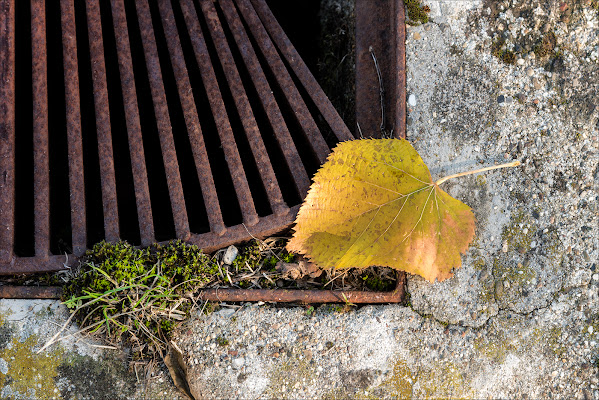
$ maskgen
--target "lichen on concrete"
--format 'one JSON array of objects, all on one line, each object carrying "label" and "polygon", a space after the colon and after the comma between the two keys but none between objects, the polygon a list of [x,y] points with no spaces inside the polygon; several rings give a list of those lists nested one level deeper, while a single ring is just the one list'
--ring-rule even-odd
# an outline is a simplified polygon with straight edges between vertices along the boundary
[{"label": "lichen on concrete", "polygon": [[130,399],[145,398],[151,393],[153,398],[179,398],[173,386],[167,385],[167,376],[159,370],[154,371],[155,379],[145,385],[139,385],[133,370],[128,369],[128,363],[122,351],[106,350],[99,347],[100,343],[91,338],[77,334],[77,326],[71,326],[62,334],[67,338],[40,352],[39,351],[67,320],[68,314],[65,307],[56,301],[42,300],[0,300],[0,397],[14,399],[96,399],[100,398],[121,399]]}]

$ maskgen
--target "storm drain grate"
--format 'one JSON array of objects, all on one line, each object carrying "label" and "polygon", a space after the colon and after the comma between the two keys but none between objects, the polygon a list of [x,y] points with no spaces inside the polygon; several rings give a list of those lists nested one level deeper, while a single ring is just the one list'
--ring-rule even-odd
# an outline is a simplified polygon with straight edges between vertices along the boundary
[{"label": "storm drain grate", "polygon": [[179,238],[210,251],[255,236],[270,235],[290,225],[309,186],[309,179],[338,141],[354,139],[276,21],[264,0],[98,1],[0,0],[0,274],[11,274],[62,269],[66,255],[81,256],[88,247],[101,240],[115,241],[123,239],[139,246]]}]

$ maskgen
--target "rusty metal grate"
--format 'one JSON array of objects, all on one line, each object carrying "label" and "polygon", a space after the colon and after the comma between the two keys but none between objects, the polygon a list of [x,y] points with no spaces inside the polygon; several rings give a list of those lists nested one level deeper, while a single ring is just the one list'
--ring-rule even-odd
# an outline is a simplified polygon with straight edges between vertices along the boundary
[{"label": "rusty metal grate", "polygon": [[309,185],[309,178],[337,142],[353,138],[263,0],[98,1],[0,0],[0,275],[62,269],[66,253],[78,257],[95,242],[124,240],[141,245],[178,238],[195,244],[208,251],[257,236],[272,234],[291,225]]}]

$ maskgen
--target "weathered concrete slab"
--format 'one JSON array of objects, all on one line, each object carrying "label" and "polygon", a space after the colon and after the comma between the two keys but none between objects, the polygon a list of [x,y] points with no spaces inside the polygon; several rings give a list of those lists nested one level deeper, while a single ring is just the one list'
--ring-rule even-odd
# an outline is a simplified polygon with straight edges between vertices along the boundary
[{"label": "weathered concrete slab", "polygon": [[173,387],[169,375],[157,367],[153,376],[144,376],[141,367],[139,371],[139,380],[134,371],[129,369],[129,361],[121,349],[115,350],[105,348],[104,344],[76,333],[77,328],[72,326],[60,336],[68,337],[40,353],[36,352],[66,323],[69,314],[66,308],[57,301],[43,300],[0,300],[0,398],[5,399],[144,399],[176,399],[180,397]]},{"label": "weathered concrete slab", "polygon": [[476,240],[452,279],[433,285],[416,276],[409,277],[410,306],[366,307],[348,314],[322,308],[310,317],[303,308],[279,309],[266,306],[245,307],[232,315],[226,310],[194,320],[180,332],[177,344],[184,350],[194,391],[203,397],[283,398],[500,397],[558,397],[599,398],[597,374],[599,313],[598,304],[599,214],[597,205],[599,172],[599,15],[586,0],[537,0],[529,1],[425,1],[430,6],[432,23],[408,28],[407,53],[409,107],[408,136],[436,177],[518,159],[523,167],[448,181],[442,188],[473,207],[478,222]]}]

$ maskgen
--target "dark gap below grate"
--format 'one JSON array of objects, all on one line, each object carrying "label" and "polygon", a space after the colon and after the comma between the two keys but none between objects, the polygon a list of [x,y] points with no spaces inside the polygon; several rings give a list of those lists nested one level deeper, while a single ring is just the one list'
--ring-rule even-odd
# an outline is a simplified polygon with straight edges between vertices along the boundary
[{"label": "dark gap below grate", "polygon": [[54,60],[48,64],[48,122],[50,179],[50,234],[50,250],[52,254],[72,253],[71,206],[70,208],[68,148],[66,132],[66,107],[64,73],[61,28],[61,12],[59,2],[54,1],[46,3],[46,36],[48,60]]},{"label": "dark gap below grate", "polygon": [[[262,106],[261,101],[245,64],[237,46],[232,46],[231,50],[238,66],[238,69],[255,118],[260,130],[262,139],[263,139],[285,202],[290,205],[298,204],[302,201],[303,194],[298,193],[293,182],[292,174],[287,164],[283,155],[282,150],[277,140],[275,132]],[[242,25],[252,44],[254,49],[257,49],[257,45],[252,39],[249,28],[241,18]],[[269,81],[271,89],[275,86]],[[232,43],[233,39],[228,39]],[[261,54],[257,54],[259,58]]]},{"label": "dark gap below grate", "polygon": [[[223,211],[223,218],[226,226],[234,226],[242,221],[242,216],[225,156],[218,136],[217,129],[208,98],[202,79],[193,48],[180,6],[177,2],[173,2],[173,9],[185,60],[201,127],[209,159],[208,161],[212,172],[219,202]],[[205,231],[194,232],[195,233],[202,233]],[[215,134],[206,134],[210,132]]]},{"label": "dark gap below grate", "polygon": [[74,2],[77,43],[77,49],[81,123],[85,190],[86,217],[87,223],[87,244],[90,248],[96,243],[104,239],[104,215],[102,201],[97,134],[96,133],[96,115],[94,103],[94,93],[92,77],[87,20],[84,2]]},{"label": "dark gap below grate", "polygon": [[177,84],[168,50],[164,31],[158,7],[157,2],[149,2],[157,48],[159,57],[165,92],[173,134],[174,141],[185,200],[185,204],[191,231],[195,233],[209,231],[208,221],[202,197],[200,184],[197,174],[179,95],[177,89]]},{"label": "dark gap below grate", "polygon": [[[259,216],[264,216],[271,213],[266,194],[262,185],[261,179],[251,152],[249,144],[245,135],[242,122],[236,107],[235,101],[229,87],[225,73],[223,69],[208,27],[200,7],[197,5],[198,16],[200,23],[208,49],[211,61],[217,80],[219,83],[220,93],[224,102],[229,122],[230,122],[237,148],[239,152],[251,193],[254,205]],[[244,222],[240,219],[232,222],[229,226],[237,225]],[[226,34],[226,25],[221,23],[221,26]],[[219,20],[223,21],[222,14],[219,14]],[[218,10],[217,3],[214,7]]]},{"label": "dark gap below grate", "polygon": [[119,68],[113,19],[109,1],[99,1],[100,5],[104,51],[108,92],[114,161],[116,188],[118,206],[120,234],[123,239],[134,245],[139,245],[141,242],[135,197],[134,180],[131,165],[131,157],[129,151],[129,147],[120,73]]},{"label": "dark gap below grate", "polygon": [[[238,144],[245,169],[252,190],[252,194],[257,211],[259,216],[266,216],[273,212],[270,208],[267,196],[261,178],[260,172],[252,154],[247,137],[244,133],[241,119],[239,116],[235,119],[236,129],[234,128],[235,137]],[[252,81],[247,72],[246,68],[237,48],[236,43],[230,30],[219,4],[214,3],[216,10],[232,54],[239,74],[244,87],[249,86],[253,86]],[[245,93],[249,94],[246,88]],[[249,97],[248,98],[251,106],[251,101]],[[280,181],[276,183],[280,186]],[[271,163],[274,163],[271,158]]]},{"label": "dark gap below grate", "polygon": [[[285,94],[281,88],[279,83],[271,67],[262,53],[257,52],[257,57],[264,72],[277,103],[282,113],[284,119],[307,173],[311,177],[317,170],[319,166],[318,159],[308,139],[305,135],[299,122]],[[254,48],[259,48],[256,39],[250,34],[250,40]],[[244,20],[244,28],[248,29],[247,25]],[[292,70],[288,72],[293,76]],[[301,194],[302,199],[306,194]]]},{"label": "dark gap below grate", "polygon": [[162,155],[155,113],[150,86],[137,13],[134,2],[124,1],[130,44],[133,62],[133,66],[143,143],[148,179],[153,220],[156,240],[161,241],[175,237],[175,228],[173,219],[165,169],[162,160]]},{"label": "dark gap below grate", "polygon": [[20,89],[15,91],[15,133],[15,160],[15,239],[14,250],[15,254],[21,257],[35,256],[34,241],[34,218],[33,177],[34,173],[33,166],[33,110],[32,79],[31,22],[30,18],[31,10],[29,1],[17,1],[15,20],[20,22],[15,24],[15,43],[20,45],[15,45],[15,87]]}]

